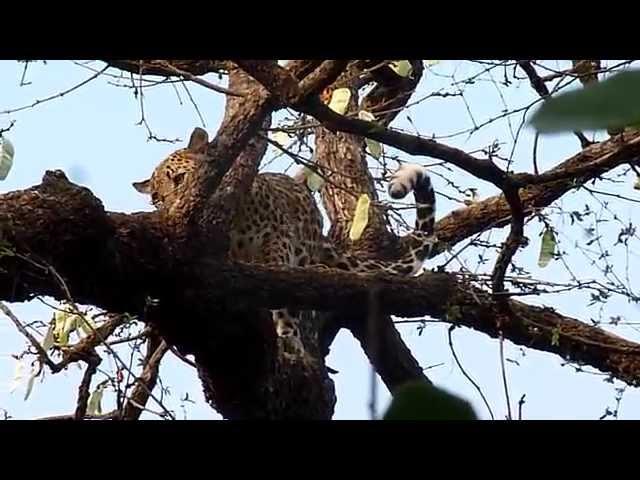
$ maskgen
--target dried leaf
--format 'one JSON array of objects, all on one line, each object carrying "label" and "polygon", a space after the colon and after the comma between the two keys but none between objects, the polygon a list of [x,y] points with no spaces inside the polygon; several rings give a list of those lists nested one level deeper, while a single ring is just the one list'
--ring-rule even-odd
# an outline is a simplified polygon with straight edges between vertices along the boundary
[{"label": "dried leaf", "polygon": [[350,229],[349,236],[352,241],[355,241],[359,239],[364,231],[368,223],[368,215],[370,203],[370,200],[367,194],[362,194],[358,199],[354,215],[353,222]]},{"label": "dried leaf", "polygon": [[320,190],[325,182],[323,178],[315,172],[309,168],[305,166],[303,169],[303,176],[305,177],[307,186],[312,192],[316,192]]},{"label": "dried leaf", "polygon": [[413,68],[411,64],[408,60],[397,60],[390,63],[390,68],[396,72],[396,74],[402,77],[409,77],[413,71]]},{"label": "dried leaf", "polygon": [[286,147],[289,143],[293,137],[289,134],[283,131],[276,131],[278,132],[274,132],[271,136],[272,141],[283,147]]},{"label": "dried leaf", "polygon": [[376,118],[373,114],[365,110],[361,110],[358,114],[358,118],[364,121],[375,122]]},{"label": "dried leaf", "polygon": [[[370,155],[376,159],[380,158],[382,154],[382,147],[381,143],[371,139],[365,137],[365,142],[367,146],[367,149]],[[371,122],[375,122],[376,120],[375,116],[369,112],[365,110],[361,110],[358,115],[359,119]]]},{"label": "dried leaf", "polygon": [[9,172],[12,168],[15,150],[12,144],[9,139],[3,136],[0,136],[0,180],[5,180]]},{"label": "dried leaf", "polygon": [[556,244],[556,240],[552,230],[550,229],[546,229],[543,235],[541,245],[540,253],[538,262],[538,266],[542,268],[546,267],[552,258],[555,252]]},{"label": "dried leaf", "polygon": [[342,115],[346,112],[348,107],[351,96],[351,91],[347,88],[340,88],[333,91],[330,103],[329,104],[329,108],[335,112]]},{"label": "dried leaf", "polygon": [[19,387],[23,380],[25,376],[26,365],[23,360],[18,360],[15,367],[14,376],[10,384],[9,388],[9,392],[12,393]]},{"label": "dried leaf", "polygon": [[37,378],[39,371],[38,365],[34,365],[32,369],[32,372],[28,380],[26,387],[25,395],[23,400],[26,401],[29,397],[32,391],[33,386],[36,378]]},{"label": "dried leaf", "polygon": [[55,341],[54,334],[55,325],[53,321],[49,325],[49,326],[43,341],[42,344],[42,348],[46,351],[47,351],[53,346]]},{"label": "dried leaf", "polygon": [[102,408],[101,403],[105,386],[101,383],[90,396],[89,401],[88,399],[86,414],[89,415],[102,415]]},{"label": "dried leaf", "polygon": [[75,331],[78,328],[79,320],[81,320],[78,315],[64,311],[57,311],[54,315],[54,320],[55,324],[54,331],[54,336],[58,344],[65,347],[69,342],[69,335]]}]

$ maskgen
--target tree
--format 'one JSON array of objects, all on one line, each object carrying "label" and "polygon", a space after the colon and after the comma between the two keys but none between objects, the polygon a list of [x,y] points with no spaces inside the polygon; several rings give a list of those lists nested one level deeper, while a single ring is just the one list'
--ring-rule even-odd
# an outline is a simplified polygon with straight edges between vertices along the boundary
[{"label": "tree", "polygon": [[[46,171],[39,185],[1,195],[0,208],[1,259],[0,300],[19,303],[47,296],[64,303],[50,325],[25,326],[6,304],[1,307],[30,344],[21,359],[34,360],[34,379],[44,371],[55,373],[78,361],[85,366],[73,418],[138,418],[145,407],[173,417],[154,392],[161,360],[171,350],[197,369],[208,403],[226,418],[331,418],[337,396],[324,360],[339,329],[349,329],[392,394],[408,383],[431,383],[399,333],[393,320],[412,318],[422,327],[427,319],[476,330],[499,340],[554,354],[583,368],[590,367],[634,387],[639,378],[638,344],[610,332],[602,322],[625,323],[619,315],[607,315],[607,303],[618,297],[637,303],[630,275],[619,270],[638,239],[632,218],[623,218],[610,203],[638,202],[622,194],[602,191],[600,185],[631,177],[637,169],[640,135],[635,129],[610,130],[611,136],[595,140],[576,130],[576,153],[546,169],[538,164],[536,135],[532,154],[514,154],[528,112],[565,88],[623,69],[632,62],[616,62],[606,67],[597,61],[575,61],[560,69],[551,62],[520,61],[476,62],[478,74],[417,99],[413,92],[430,78],[424,61],[291,61],[282,66],[275,61],[226,60],[222,61],[110,61],[91,76],[130,74],[150,137],[163,141],[149,127],[142,108],[142,92],[156,82],[174,81],[194,83],[226,96],[225,116],[208,148],[208,158],[182,200],[179,211],[169,218],[158,212],[127,214],[106,211],[93,192],[70,181],[63,171]],[[435,231],[439,241],[425,272],[415,278],[363,275],[317,268],[287,269],[226,262],[229,225],[239,198],[247,192],[270,145],[303,167],[309,181],[321,184],[319,198],[330,222],[329,239],[343,250],[367,258],[394,259],[406,246],[401,237],[411,210],[383,198],[377,188],[399,160],[438,160],[430,171],[443,176],[443,196],[463,195],[465,206],[440,214]],[[472,154],[436,138],[405,132],[391,126],[410,106],[450,96],[465,98],[464,86],[491,78],[501,93],[528,82],[539,98],[518,110],[505,108],[500,119],[523,113],[507,157],[497,142]],[[267,309],[291,306],[306,312],[303,337],[312,360],[290,355],[276,338]],[[582,299],[585,293],[596,307],[590,322],[562,314],[550,305],[535,305],[532,300],[553,293]],[[540,244],[540,265],[556,262],[566,265],[568,280],[539,279],[516,261],[516,254]],[[349,236],[358,197],[364,193],[373,201],[362,237],[353,242]],[[135,340],[147,343],[139,372],[120,358],[116,347]],[[572,274],[567,248],[592,257],[593,280]],[[102,414],[97,408],[103,389],[116,391],[116,410]],[[119,364],[116,374],[94,381],[102,360],[100,353]],[[557,222],[561,218],[583,227],[589,238],[578,242],[572,229]],[[565,208],[562,202],[573,191],[580,195],[584,208]],[[226,89],[203,77],[212,73],[229,76]],[[339,110],[330,102],[346,92],[346,111]],[[452,171],[465,173],[466,190],[452,180]],[[292,117],[274,125],[271,117],[284,110]],[[607,221],[620,225],[616,233],[599,231]],[[492,125],[496,118],[472,126],[470,134]],[[125,375],[135,379],[124,393]],[[478,268],[472,269],[466,259],[476,257]],[[504,230],[505,239],[491,237]]]}]

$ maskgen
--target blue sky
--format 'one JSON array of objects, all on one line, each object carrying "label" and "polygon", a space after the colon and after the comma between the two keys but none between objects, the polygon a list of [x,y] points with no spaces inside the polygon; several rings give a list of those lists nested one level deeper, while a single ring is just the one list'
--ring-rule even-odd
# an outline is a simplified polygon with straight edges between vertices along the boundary
[{"label": "blue sky", "polygon": [[[135,124],[140,120],[140,104],[130,89],[115,86],[116,78],[102,77],[68,95],[17,113],[0,114],[0,129],[15,120],[16,124],[7,135],[15,146],[15,164],[7,179],[0,183],[0,193],[39,184],[45,169],[63,169],[73,181],[89,187],[110,211],[132,212],[152,209],[147,200],[131,187],[131,182],[147,178],[156,164],[177,146],[147,140],[146,127]],[[505,342],[505,357],[518,363],[506,362],[511,407],[517,411],[517,400],[526,393],[523,417],[530,419],[595,419],[614,404],[615,388],[620,384],[604,382],[602,375],[576,373],[557,356],[524,349]],[[537,98],[526,82],[501,90],[487,80],[465,87],[464,98],[432,98],[414,106],[398,118],[394,125],[413,133],[445,135],[478,124],[500,113],[504,106],[519,107]],[[15,360],[9,356],[22,350],[25,342],[6,318],[0,315],[0,409],[6,409],[14,418],[31,418],[72,412],[81,371],[75,367],[36,384],[30,398],[24,402],[21,389],[11,394],[6,389],[14,374]],[[66,89],[91,76],[92,72],[71,62],[56,61],[31,65],[26,78],[30,85],[19,87],[23,64],[0,61],[0,111],[27,105]],[[420,335],[415,324],[403,324],[398,327],[422,367],[430,367],[426,374],[438,385],[467,398],[483,419],[489,414],[474,388],[458,369],[449,350],[446,324],[430,323]],[[334,376],[338,397],[335,419],[368,419],[370,366],[350,333],[342,332],[334,343],[326,363],[340,372]],[[497,418],[505,418],[506,406],[502,383],[498,342],[472,330],[460,328],[453,331],[454,347],[465,369],[481,387]],[[144,115],[154,133],[161,137],[186,139],[194,126],[203,126],[183,86],[159,85],[144,90]],[[197,374],[172,355],[167,356],[160,370],[165,383],[172,389],[166,404],[182,417],[179,398],[187,392],[196,403],[187,405],[187,418],[200,419],[221,418],[204,403]],[[508,155],[521,115],[514,116],[511,122],[499,121],[474,133],[441,140],[470,152],[498,141],[505,142],[500,153]],[[532,243],[516,255],[517,264],[527,267],[534,277],[556,281],[570,280],[561,262],[555,261],[543,270],[537,267],[541,225],[533,220],[525,231]],[[579,278],[601,278],[600,272],[592,268],[584,255],[572,247],[575,241],[585,241],[584,232],[553,215],[553,224],[562,230],[561,247],[568,252],[566,261]],[[562,313],[587,321],[599,315],[596,307],[588,306],[588,293],[527,298],[527,302],[552,305]],[[580,150],[573,135],[543,136],[538,149],[538,163],[543,171]],[[221,120],[224,97],[197,85],[187,86],[212,136]],[[441,75],[468,76],[476,67],[466,63],[443,61],[427,73],[414,100],[451,83]],[[525,127],[513,156],[516,171],[530,170],[533,132]],[[9,305],[23,321],[50,320],[50,308],[35,302]],[[464,187],[477,187],[480,199],[495,193],[494,188],[461,172],[434,169]],[[628,322],[637,319],[639,309],[622,298],[614,298],[604,307],[603,316],[622,315]],[[639,391],[628,388],[621,403],[620,418],[640,418]],[[572,193],[561,199],[562,208],[582,210],[585,203],[600,208],[586,193]],[[624,222],[632,217],[632,204],[607,197],[610,207]],[[630,175],[620,183],[599,188],[635,198]],[[612,262],[624,273],[628,253],[621,247],[611,247]],[[640,259],[633,249],[629,256],[630,284],[638,289],[637,275]],[[437,219],[460,205],[439,196]],[[619,226],[614,221],[600,225],[604,237],[615,239]],[[640,335],[631,327],[620,326],[615,333],[639,341]],[[378,404],[380,411],[389,402],[389,394],[380,382]],[[473,270],[478,251],[470,248],[462,257]],[[437,190],[454,196],[441,177],[432,176]],[[282,157],[267,167],[271,170],[283,170],[290,162]],[[429,269],[446,261],[443,256],[426,263]],[[505,231],[493,231],[490,237],[493,242],[504,237]],[[426,164],[435,163],[429,158],[413,160]],[[104,410],[114,406],[106,396]],[[480,271],[490,271],[492,260]],[[494,71],[497,81],[503,73]],[[103,68],[97,61],[91,67]]]}]

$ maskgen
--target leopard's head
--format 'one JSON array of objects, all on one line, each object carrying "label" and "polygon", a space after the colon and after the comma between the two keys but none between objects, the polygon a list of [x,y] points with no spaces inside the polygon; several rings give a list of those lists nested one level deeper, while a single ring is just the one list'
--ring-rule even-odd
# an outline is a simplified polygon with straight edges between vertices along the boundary
[{"label": "leopard's head", "polygon": [[209,140],[207,132],[198,127],[193,130],[187,147],[175,151],[168,156],[157,166],[149,179],[131,184],[138,192],[151,196],[151,200],[156,208],[170,208],[179,195],[180,189],[188,176],[195,168],[198,162],[204,158]]}]

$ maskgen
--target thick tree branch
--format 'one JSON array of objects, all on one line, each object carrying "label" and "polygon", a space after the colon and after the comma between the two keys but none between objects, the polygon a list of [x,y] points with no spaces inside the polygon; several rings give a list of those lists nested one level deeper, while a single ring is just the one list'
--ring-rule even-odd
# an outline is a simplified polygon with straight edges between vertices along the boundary
[{"label": "thick tree branch", "polygon": [[299,88],[302,99],[312,95],[318,95],[328,86],[338,79],[348,65],[349,61],[347,60],[325,60],[322,64],[299,83]]},{"label": "thick tree branch", "polygon": [[[548,183],[532,185],[522,189],[520,194],[525,216],[529,216],[536,211],[549,205],[568,192],[593,179],[623,164],[633,162],[640,154],[640,131],[624,133],[623,138],[616,137],[600,143],[592,145],[548,171],[541,174],[537,178],[547,179]],[[503,227],[511,221],[510,208],[503,195],[490,197],[466,207],[451,212],[436,223],[436,234],[440,243],[432,252],[434,256],[442,252],[446,245],[450,247],[471,236],[491,228]],[[523,183],[538,182],[535,176],[525,175]],[[517,174],[513,177],[517,182],[522,174]]]},{"label": "thick tree branch", "polygon": [[85,416],[87,408],[87,404],[90,396],[90,387],[91,381],[101,361],[100,357],[93,350],[86,353],[85,360],[87,366],[83,376],[83,378],[79,387],[77,405],[75,413],[75,420],[82,420]]},{"label": "thick tree branch", "polygon": [[524,222],[525,218],[522,203],[517,188],[505,189],[504,196],[510,208],[511,218],[511,226],[509,234],[503,245],[496,261],[492,276],[492,290],[494,294],[504,292],[504,278],[507,270],[516,252],[523,242],[524,230]]},{"label": "thick tree branch", "polygon": [[411,60],[412,70],[412,75],[405,77],[398,76],[389,66],[381,66],[375,65],[378,61],[371,61],[366,63],[371,69],[371,75],[377,84],[365,97],[361,103],[361,109],[368,111],[376,116],[376,122],[381,125],[389,126],[396,117],[408,102],[422,78],[424,67],[422,60]]},{"label": "thick tree branch", "polygon": [[[356,242],[349,241],[346,236],[353,218],[357,194],[366,193],[372,200],[378,198],[367,163],[362,137],[343,133],[333,133],[322,127],[317,127],[315,134],[316,151],[315,155],[318,166],[330,172],[340,172],[332,176],[320,193],[331,222],[330,236],[336,245],[360,256],[381,258],[398,243],[396,236],[389,231],[384,212],[377,208],[371,209],[368,225],[362,237]],[[428,381],[419,365],[395,328],[389,315],[377,315],[378,321],[374,339],[366,327],[369,316],[366,312],[348,315],[340,311],[325,316],[319,337],[322,345],[330,345],[341,326],[346,326],[360,343],[369,360],[391,393],[406,381]],[[386,79],[384,84],[377,85],[363,101],[370,109],[375,110],[379,103],[393,98],[396,106],[408,100],[415,84]],[[362,73],[368,64],[364,62],[352,62],[331,88],[351,88],[352,97],[349,107],[350,113],[363,108],[358,105],[357,92]],[[422,68],[417,68],[413,81],[417,82],[421,79]],[[392,113],[378,120],[382,122],[389,121],[396,115]],[[388,68],[392,77],[399,77]]]},{"label": "thick tree branch", "polygon": [[[105,62],[110,66],[133,74],[152,75],[171,77],[176,75],[175,69],[195,75],[204,75],[208,73],[218,73],[227,72],[232,65],[230,62],[222,60],[106,60]],[[167,68],[168,63],[172,68]]]},{"label": "thick tree branch", "polygon": [[295,103],[301,99],[302,92],[294,75],[286,69],[278,65],[276,61],[254,60],[234,60],[234,63],[252,77],[264,87],[275,97],[280,104],[287,105]]},{"label": "thick tree branch", "polygon": [[[254,336],[255,342],[233,343],[235,349],[242,343],[245,356],[269,337],[262,321],[252,323],[245,313],[235,318],[243,324],[227,323],[225,316],[239,307],[235,299],[243,298],[243,308],[280,308],[286,305],[304,310],[338,310],[359,319],[371,290],[380,291],[379,312],[408,317],[429,316],[496,335],[496,318],[503,318],[503,336],[515,343],[550,352],[590,365],[631,384],[637,384],[640,377],[640,346],[549,309],[530,306],[516,301],[509,302],[513,317],[505,318],[491,294],[460,282],[450,274],[425,274],[418,278],[399,278],[382,275],[363,276],[337,271],[318,271],[314,269],[294,269],[282,270],[253,265],[198,262],[194,264],[172,265],[171,252],[151,214],[139,215],[108,214],[94,207],[95,200],[86,189],[69,184],[58,175],[55,189],[50,178],[34,189],[2,195],[0,199],[0,221],[2,236],[20,252],[47,259],[65,279],[78,302],[97,306],[112,311],[128,311],[157,326],[167,341],[198,355],[213,341],[225,343],[234,329],[245,338]],[[0,263],[5,272],[0,274],[0,300],[25,301],[38,294],[66,300],[55,281],[17,256],[4,257]],[[148,314],[147,296],[159,299],[163,321]],[[9,228],[7,219],[14,220]]]}]

